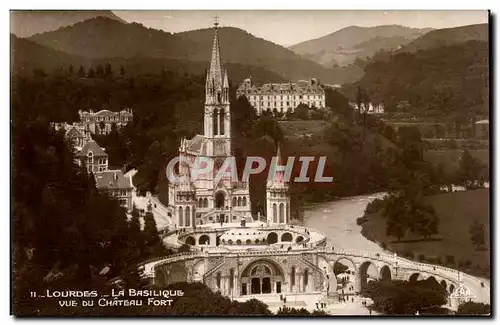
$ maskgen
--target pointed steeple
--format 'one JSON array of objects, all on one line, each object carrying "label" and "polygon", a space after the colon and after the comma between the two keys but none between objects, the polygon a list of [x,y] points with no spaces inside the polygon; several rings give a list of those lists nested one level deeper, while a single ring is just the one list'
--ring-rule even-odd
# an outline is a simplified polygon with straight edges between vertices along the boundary
[{"label": "pointed steeple", "polygon": [[225,70],[224,75],[223,88],[229,88],[229,86],[227,74],[227,70]]},{"label": "pointed steeple", "polygon": [[278,141],[277,155],[276,153],[277,161],[277,166],[281,166],[281,151],[280,144]]},{"label": "pointed steeple", "polygon": [[213,44],[212,51],[211,61],[209,70],[208,77],[212,82],[216,90],[221,89],[223,82],[222,75],[222,71],[220,51],[219,41],[218,34],[218,27],[219,23],[216,21],[214,24],[215,27]]}]

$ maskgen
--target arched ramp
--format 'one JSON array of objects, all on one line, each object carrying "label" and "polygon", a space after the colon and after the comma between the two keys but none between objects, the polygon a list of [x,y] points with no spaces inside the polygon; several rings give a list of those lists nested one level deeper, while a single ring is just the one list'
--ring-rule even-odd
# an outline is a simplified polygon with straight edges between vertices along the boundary
[{"label": "arched ramp", "polygon": [[267,243],[269,244],[273,244],[278,242],[278,235],[274,232],[272,232],[268,234],[267,239]]},{"label": "arched ramp", "polygon": [[190,236],[186,238],[185,243],[188,245],[194,246],[196,245],[196,241],[194,237]]},{"label": "arched ramp", "polygon": [[281,237],[281,241],[284,242],[292,242],[293,240],[293,235],[287,232],[285,233],[283,233]]},{"label": "arched ramp", "polygon": [[383,282],[389,282],[392,280],[392,276],[390,268],[386,265],[384,265],[380,270],[379,280]]},{"label": "arched ramp", "polygon": [[210,237],[207,235],[204,235],[200,236],[199,240],[199,244],[202,245],[206,245],[206,244],[210,245]]}]

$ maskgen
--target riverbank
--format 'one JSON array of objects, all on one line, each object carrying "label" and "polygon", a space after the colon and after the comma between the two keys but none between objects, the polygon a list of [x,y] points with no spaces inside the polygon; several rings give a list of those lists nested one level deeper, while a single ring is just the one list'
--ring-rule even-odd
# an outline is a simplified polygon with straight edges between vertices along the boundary
[{"label": "riverbank", "polygon": [[441,265],[458,269],[469,274],[489,279],[490,275],[490,253],[489,249],[478,250],[471,240],[469,230],[475,218],[484,225],[485,239],[485,247],[490,249],[489,227],[490,222],[489,199],[489,189],[479,189],[462,192],[445,193],[427,197],[426,201],[433,206],[440,221],[439,234],[435,235],[430,241],[425,241],[420,238],[407,235],[399,242],[393,238],[386,236],[385,221],[380,211],[372,214],[364,215],[361,221],[361,233],[365,238],[405,257],[417,261]]}]

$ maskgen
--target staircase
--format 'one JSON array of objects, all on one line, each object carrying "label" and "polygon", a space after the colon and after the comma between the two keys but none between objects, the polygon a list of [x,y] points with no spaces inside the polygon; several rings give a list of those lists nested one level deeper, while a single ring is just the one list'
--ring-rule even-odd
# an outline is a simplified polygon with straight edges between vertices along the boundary
[{"label": "staircase", "polygon": [[318,272],[321,276],[321,283],[318,283],[316,286],[315,291],[321,291],[326,290],[326,288],[322,288],[322,283],[325,279],[325,275],[323,270],[311,262],[306,259],[305,259],[304,255],[301,255],[301,260],[307,265],[315,271]]},{"label": "staircase", "polygon": [[225,258],[223,257],[221,257],[217,259],[215,265],[207,272],[203,275],[203,281],[205,284],[205,280],[211,275],[219,269],[225,262]]}]

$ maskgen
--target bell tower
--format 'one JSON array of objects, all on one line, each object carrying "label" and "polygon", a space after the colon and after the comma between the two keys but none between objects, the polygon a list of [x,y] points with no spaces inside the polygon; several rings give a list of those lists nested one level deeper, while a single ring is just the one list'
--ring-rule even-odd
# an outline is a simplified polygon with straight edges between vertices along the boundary
[{"label": "bell tower", "polygon": [[211,144],[207,146],[207,155],[214,157],[226,157],[231,155],[231,145],[230,141],[231,137],[231,123],[229,93],[229,87],[227,71],[222,68],[219,42],[218,17],[215,17],[214,30],[214,36],[210,66],[206,78],[206,88],[204,120],[204,136],[210,140]]}]

